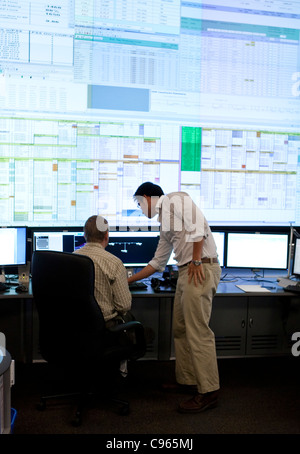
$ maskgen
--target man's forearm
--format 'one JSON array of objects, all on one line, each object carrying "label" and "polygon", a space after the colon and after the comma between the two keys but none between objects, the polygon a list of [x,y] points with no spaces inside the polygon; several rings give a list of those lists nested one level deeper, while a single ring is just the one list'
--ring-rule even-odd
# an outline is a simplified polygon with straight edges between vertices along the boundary
[{"label": "man's forearm", "polygon": [[128,278],[128,282],[129,284],[136,281],[144,279],[155,273],[157,270],[150,265],[148,265],[146,266],[138,272]]}]

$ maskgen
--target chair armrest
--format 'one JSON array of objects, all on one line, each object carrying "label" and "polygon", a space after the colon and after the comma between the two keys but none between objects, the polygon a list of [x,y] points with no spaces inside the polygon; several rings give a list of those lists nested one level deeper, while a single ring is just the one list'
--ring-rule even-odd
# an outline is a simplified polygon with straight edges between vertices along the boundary
[{"label": "chair armrest", "polygon": [[132,329],[143,330],[143,325],[138,321],[133,320],[135,321],[131,321],[123,323],[117,324],[107,329],[112,332],[119,332],[128,330]]},{"label": "chair armrest", "polygon": [[[130,336],[138,354],[137,353],[136,358],[138,358],[144,355],[146,351],[146,341],[144,332],[144,328],[141,322],[135,320],[124,323],[121,323],[106,329],[113,334],[123,333],[127,332]],[[129,333],[133,333],[133,337]],[[133,360],[135,355],[132,355]]]}]

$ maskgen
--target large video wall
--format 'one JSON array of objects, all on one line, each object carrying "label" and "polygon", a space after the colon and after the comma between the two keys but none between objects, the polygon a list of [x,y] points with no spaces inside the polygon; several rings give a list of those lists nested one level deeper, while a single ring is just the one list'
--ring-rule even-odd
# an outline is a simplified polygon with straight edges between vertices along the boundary
[{"label": "large video wall", "polygon": [[90,215],[99,213],[106,217],[111,225],[145,225],[146,220],[133,201],[133,193],[143,181],[152,181],[162,186],[165,192],[180,190],[188,192],[202,209],[211,225],[241,225],[300,226],[300,1],[258,0],[237,1],[213,0],[200,1],[168,0],[55,0],[49,3],[38,0],[2,0],[0,13],[0,225],[55,226],[81,226]]}]

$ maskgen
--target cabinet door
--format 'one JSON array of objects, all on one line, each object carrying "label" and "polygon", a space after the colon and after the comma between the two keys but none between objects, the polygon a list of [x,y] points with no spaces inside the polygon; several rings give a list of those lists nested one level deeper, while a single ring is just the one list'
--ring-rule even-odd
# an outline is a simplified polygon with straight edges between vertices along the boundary
[{"label": "cabinet door", "polygon": [[280,298],[271,296],[257,296],[253,297],[249,297],[248,316],[247,355],[264,355],[279,354],[283,353],[286,334],[286,317],[284,303]]},{"label": "cabinet door", "polygon": [[230,357],[235,356],[244,356],[246,349],[247,319],[247,297],[230,296],[226,297],[216,296],[213,301],[212,312],[210,324],[211,328],[214,332],[215,336],[217,356],[226,356]]},{"label": "cabinet door", "polygon": [[148,298],[138,297],[134,296],[132,300],[132,312],[136,319],[142,323],[145,329],[146,341],[147,341],[145,359],[152,359],[156,360],[159,359],[159,316],[159,298]]}]

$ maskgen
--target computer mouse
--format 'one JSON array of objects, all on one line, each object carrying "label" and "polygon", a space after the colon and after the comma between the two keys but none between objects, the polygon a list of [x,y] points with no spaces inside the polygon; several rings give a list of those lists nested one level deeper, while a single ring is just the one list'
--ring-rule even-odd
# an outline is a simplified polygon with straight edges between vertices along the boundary
[{"label": "computer mouse", "polygon": [[15,289],[16,292],[19,293],[28,292],[28,287],[25,287],[27,286],[20,284],[22,285],[18,285]]}]

